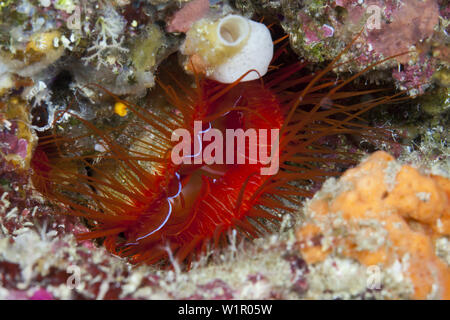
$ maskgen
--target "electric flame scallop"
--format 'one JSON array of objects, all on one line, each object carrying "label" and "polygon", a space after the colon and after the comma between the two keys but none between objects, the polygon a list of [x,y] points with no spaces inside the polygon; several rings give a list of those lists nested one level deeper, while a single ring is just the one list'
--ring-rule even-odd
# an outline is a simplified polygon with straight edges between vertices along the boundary
[{"label": "electric flame scallop", "polygon": [[[199,21],[193,27],[196,33],[202,33],[204,37],[193,36],[188,33],[185,48],[197,48],[191,54],[192,62],[197,54],[209,64],[207,76],[216,80],[206,78],[196,67],[191,67],[195,77],[187,82],[173,74],[169,82],[158,81],[158,86],[170,107],[151,110],[122,99],[98,85],[91,88],[105,91],[116,103],[116,112],[135,116],[134,131],[141,134],[137,137],[125,131],[99,129],[91,122],[69,111],[63,111],[82,123],[89,133],[79,136],[61,136],[55,133],[41,136],[32,160],[34,186],[50,200],[65,207],[65,214],[81,217],[88,221],[91,231],[77,236],[78,240],[104,239],[103,244],[111,253],[128,258],[131,263],[155,263],[167,261],[169,251],[173,253],[176,260],[189,263],[192,259],[205,252],[210,245],[216,248],[226,246],[228,232],[235,229],[239,237],[251,239],[276,230],[283,215],[296,212],[302,197],[310,197],[314,194],[310,186],[322,182],[327,177],[339,174],[329,164],[347,165],[355,162],[353,153],[337,152],[322,142],[325,138],[343,134],[353,134],[369,139],[387,138],[383,130],[372,128],[360,121],[362,114],[379,105],[395,100],[401,93],[390,96],[377,96],[361,103],[352,99],[369,94],[376,94],[379,90],[345,91],[346,85],[361,74],[356,74],[346,80],[337,80],[324,77],[335,67],[345,50],[323,70],[311,75],[305,68],[306,63],[295,63],[281,67],[267,74],[262,81],[246,81],[257,75],[252,69],[257,67],[262,76],[267,70],[266,62],[256,65],[248,55],[258,50],[251,43],[270,41],[269,51],[260,54],[270,61],[273,52],[271,38],[252,37],[269,32],[258,24],[238,16],[230,15],[218,21]],[[255,129],[257,150],[265,149],[267,154],[277,154],[279,169],[272,175],[265,175],[260,171],[268,165],[260,157],[256,162],[237,163],[238,149],[223,150],[225,159],[233,152],[234,163],[212,163],[203,159],[193,163],[174,163],[170,155],[178,142],[171,139],[173,132],[181,128],[189,132],[191,137],[217,129],[224,137],[229,129],[245,131]],[[91,135],[100,146],[95,154],[82,148],[77,142]],[[260,133],[274,131],[279,132],[278,143],[273,148],[271,138],[262,139]],[[130,146],[124,145],[117,139],[118,133],[135,142]],[[276,59],[287,52],[284,45],[275,54]],[[248,156],[250,146],[247,142],[241,152]],[[216,52],[209,51],[211,43],[218,43]],[[202,148],[207,149],[213,141],[205,141]],[[195,128],[196,123],[203,123],[201,130]],[[217,62],[226,57],[225,66]]]}]

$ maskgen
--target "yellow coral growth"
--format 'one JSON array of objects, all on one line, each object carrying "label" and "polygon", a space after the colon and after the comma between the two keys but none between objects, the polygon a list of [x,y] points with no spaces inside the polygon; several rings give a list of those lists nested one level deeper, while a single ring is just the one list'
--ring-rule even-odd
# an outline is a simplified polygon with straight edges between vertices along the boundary
[{"label": "yellow coral growth", "polygon": [[114,106],[114,112],[117,114],[122,117],[126,116],[128,112],[127,107],[124,103],[120,102],[116,102]]},{"label": "yellow coral growth", "polygon": [[450,180],[443,177],[422,174],[416,169],[408,165],[399,165],[392,156],[384,152],[376,152],[358,167],[348,170],[336,184],[332,186],[328,183],[308,204],[306,209],[308,220],[297,232],[302,254],[309,264],[321,262],[332,254],[354,259],[367,266],[374,265],[387,268],[397,260],[409,259],[406,273],[414,289],[413,298],[422,299],[432,296],[450,300],[450,267],[436,256],[434,244],[436,238],[450,235]]},{"label": "yellow coral growth", "polygon": [[31,38],[29,43],[27,45],[27,50],[33,50],[37,52],[46,53],[47,53],[52,50],[57,50],[54,46],[54,40],[59,38],[61,34],[57,31],[49,31],[51,32],[38,33],[34,34]]}]

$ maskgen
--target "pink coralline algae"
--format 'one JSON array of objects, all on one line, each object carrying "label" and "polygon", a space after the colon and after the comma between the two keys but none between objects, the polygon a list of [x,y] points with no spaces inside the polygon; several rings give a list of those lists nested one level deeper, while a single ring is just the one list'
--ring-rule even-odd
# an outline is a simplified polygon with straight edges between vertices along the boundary
[{"label": "pink coralline algae", "polygon": [[[382,54],[386,57],[409,51],[413,45],[417,45],[423,40],[430,38],[434,34],[434,29],[439,22],[439,9],[435,0],[429,0],[425,1],[417,0],[409,0],[407,4],[403,4],[399,9],[394,11],[392,17],[392,22],[387,22],[381,23],[381,28],[378,30],[374,28],[370,30],[368,38],[369,42],[377,52]],[[409,56],[407,55],[395,58],[401,63],[408,63]]]},{"label": "pink coralline algae", "polygon": [[53,295],[44,289],[39,289],[34,293],[30,299],[33,300],[53,300]]},{"label": "pink coralline algae", "polygon": [[187,32],[195,21],[203,17],[209,10],[209,0],[193,0],[185,5],[184,7],[175,13],[168,24],[167,29],[168,32]]},{"label": "pink coralline algae", "polygon": [[417,88],[421,94],[423,91],[423,87],[420,85],[427,81],[427,79],[430,79],[434,72],[434,66],[431,64],[426,65],[428,66],[422,65],[423,66],[417,65],[406,65],[404,70],[393,70],[393,76],[397,81],[401,89],[413,88]]},{"label": "pink coralline algae", "polygon": [[[430,57],[429,53],[432,49],[427,41],[431,39],[437,30],[440,15],[438,3],[434,0],[384,1],[373,0],[366,2],[371,15],[366,22],[366,32],[361,42],[366,44],[366,48],[370,49],[369,55],[363,52],[361,56],[374,57],[378,59],[403,54],[395,58],[392,63],[404,64],[404,71],[400,71],[394,65],[393,72],[393,77],[400,88],[405,89],[415,89],[411,92],[423,92],[429,82],[436,68],[438,61]],[[408,55],[402,53],[414,52]],[[381,11],[377,12],[378,7]]]},{"label": "pink coralline algae", "polygon": [[235,294],[228,284],[220,279],[216,279],[208,283],[198,286],[198,293],[197,293],[187,298],[190,299],[204,299],[206,298],[214,300],[225,300],[234,298]]},{"label": "pink coralline algae", "polygon": [[8,128],[4,128],[0,132],[0,148],[1,152],[6,155],[11,154],[15,154],[19,155],[23,159],[25,159],[27,155],[27,151],[28,143],[26,139],[20,138],[17,137],[17,126],[16,122],[11,122],[11,126]]}]

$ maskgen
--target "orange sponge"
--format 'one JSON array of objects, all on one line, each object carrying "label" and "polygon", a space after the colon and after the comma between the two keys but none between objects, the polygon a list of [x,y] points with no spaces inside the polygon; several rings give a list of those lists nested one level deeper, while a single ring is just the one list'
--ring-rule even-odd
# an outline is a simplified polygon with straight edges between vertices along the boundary
[{"label": "orange sponge", "polygon": [[450,300],[450,267],[435,254],[434,242],[436,238],[450,235],[450,180],[443,177],[423,174],[409,165],[401,165],[390,155],[381,151],[373,154],[356,168],[347,170],[338,182],[330,180],[306,206],[307,221],[297,230],[297,237],[300,242],[300,250],[306,261],[311,264],[321,262],[331,254],[355,259],[366,266],[375,265],[387,268],[397,260],[408,259],[408,267],[406,273],[414,288],[413,298],[424,299],[432,295]]}]

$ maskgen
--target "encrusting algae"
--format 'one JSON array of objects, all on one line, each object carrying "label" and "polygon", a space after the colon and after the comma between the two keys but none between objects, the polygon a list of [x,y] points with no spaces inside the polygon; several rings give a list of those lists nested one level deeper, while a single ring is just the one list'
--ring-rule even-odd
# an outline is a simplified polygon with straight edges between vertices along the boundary
[{"label": "encrusting algae", "polygon": [[308,264],[318,264],[332,256],[337,256],[353,259],[368,267],[375,265],[381,268],[388,268],[398,261],[407,260],[403,272],[415,288],[411,298],[420,299],[431,298],[450,299],[450,267],[435,254],[435,241],[441,237],[450,236],[450,180],[440,176],[426,175],[409,165],[401,165],[391,156],[385,152],[380,151],[373,154],[356,168],[347,170],[335,185],[329,180],[322,190],[307,204],[306,211],[307,221],[296,231],[297,238],[300,242],[300,251]]}]

